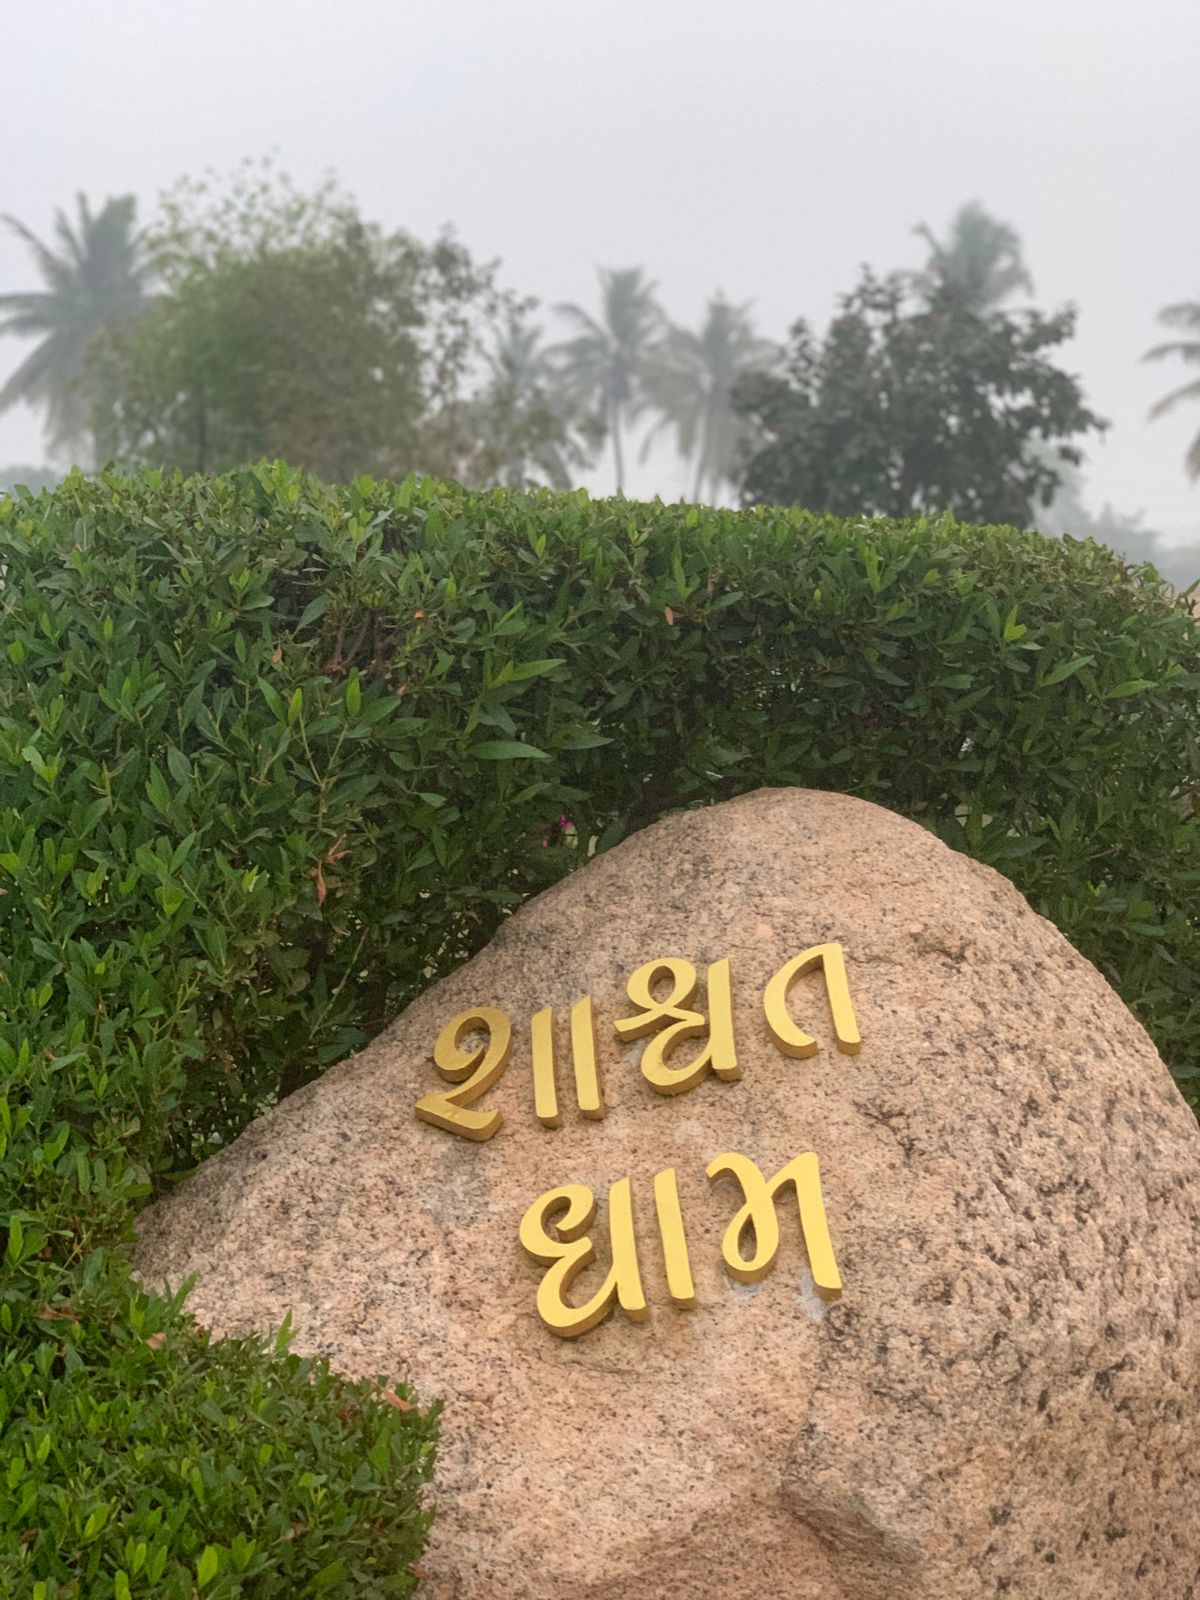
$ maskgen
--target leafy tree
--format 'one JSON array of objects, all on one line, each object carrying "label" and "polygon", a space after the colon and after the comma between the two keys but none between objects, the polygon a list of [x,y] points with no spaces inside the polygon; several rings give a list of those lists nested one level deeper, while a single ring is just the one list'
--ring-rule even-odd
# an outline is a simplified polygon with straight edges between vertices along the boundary
[{"label": "leafy tree", "polygon": [[700,332],[669,326],[647,364],[643,387],[651,406],[660,413],[660,420],[646,437],[642,458],[663,428],[674,432],[679,452],[696,463],[692,500],[699,500],[706,484],[711,498],[717,499],[722,485],[735,479],[738,447],[745,426],[732,407],[734,384],[749,372],[768,366],[778,354],[776,346],[755,334],[747,305],[735,306],[719,294],[710,301]]},{"label": "leafy tree", "polygon": [[[1150,360],[1177,355],[1185,364],[1200,365],[1200,300],[1167,306],[1159,312],[1158,319],[1167,326],[1182,330],[1192,336],[1162,342],[1148,350],[1143,359]],[[1150,416],[1156,418],[1166,413],[1182,400],[1200,400],[1200,378],[1185,383],[1165,396],[1151,409]],[[1200,477],[1200,433],[1196,434],[1186,454],[1185,463],[1188,474],[1193,478]]]},{"label": "leafy tree", "polygon": [[655,296],[655,285],[646,281],[641,268],[600,270],[601,311],[598,319],[574,303],[559,305],[558,310],[578,331],[574,337],[554,347],[566,397],[583,413],[597,413],[612,441],[617,492],[621,492],[625,478],[621,431],[645,409],[644,380],[648,363],[663,331],[663,316]]},{"label": "leafy tree", "polygon": [[0,333],[41,339],[0,390],[0,411],[22,401],[45,408],[48,442],[54,451],[83,448],[89,441],[89,422],[98,397],[88,389],[85,357],[96,332],[128,323],[146,309],[152,269],[142,236],[136,231],[136,201],[132,195],[109,199],[94,215],[84,194],[77,197],[77,220],[74,226],[63,211],[56,211],[55,232],[58,254],[16,218],[6,215],[3,220],[31,248],[46,289],[0,294]]},{"label": "leafy tree", "polygon": [[489,377],[479,402],[476,432],[480,442],[478,459],[463,481],[482,484],[497,482],[518,489],[543,484],[559,491],[571,488],[577,470],[590,466],[603,439],[603,424],[595,417],[579,416],[563,388],[558,370],[541,340],[541,332],[515,313],[486,356]]},{"label": "leafy tree", "polygon": [[282,458],[337,482],[361,473],[400,476],[415,468],[440,476],[463,475],[477,452],[477,410],[471,384],[488,338],[512,304],[496,287],[492,266],[477,266],[463,247],[446,235],[427,247],[404,232],[389,234],[362,220],[354,204],[330,182],[309,196],[267,168],[261,175],[244,170],[226,195],[214,195],[206,184],[184,183],[168,201],[154,240],[166,292],[148,316],[99,340],[93,362],[114,402],[103,417],[106,454],[123,464],[163,464],[189,471],[220,471],[263,457]]},{"label": "leafy tree", "polygon": [[1035,504],[1049,504],[1059,483],[1055,467],[1027,448],[1036,439],[1052,446],[1057,461],[1078,462],[1077,434],[1106,426],[1085,405],[1077,380],[1052,364],[1047,353],[1072,335],[1075,314],[1069,309],[1050,315],[980,310],[968,292],[950,281],[916,292],[897,275],[881,282],[867,271],[820,344],[802,320],[794,326],[784,373],[744,379],[734,403],[756,435],[744,465],[742,489],[746,502],[792,503],[845,516],[864,513],[902,516],[949,511],[962,520],[1029,525]]},{"label": "leafy tree", "polygon": [[1032,294],[1033,283],[1024,263],[1019,235],[1011,226],[990,216],[977,200],[960,207],[953,219],[949,235],[940,242],[927,225],[921,223],[915,231],[929,244],[931,255],[920,277],[931,288],[943,283],[957,286],[977,309],[993,308],[1021,287]]}]

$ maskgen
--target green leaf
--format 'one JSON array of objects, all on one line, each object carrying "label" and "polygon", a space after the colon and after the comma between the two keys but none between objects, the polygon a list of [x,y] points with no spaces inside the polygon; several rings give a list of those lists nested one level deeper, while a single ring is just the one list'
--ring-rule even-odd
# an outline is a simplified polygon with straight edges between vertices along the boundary
[{"label": "green leaf", "polygon": [[489,760],[510,760],[531,759],[546,760],[551,759],[549,753],[535,746],[516,740],[488,740],[471,747],[470,753],[478,759]]},{"label": "green leaf", "polygon": [[191,765],[184,753],[173,745],[167,747],[166,758],[168,768],[178,784],[183,787],[190,783],[192,775]]},{"label": "green leaf", "polygon": [[155,809],[165,816],[171,812],[171,793],[161,770],[155,765],[151,765],[146,785],[146,791]]},{"label": "green leaf", "polygon": [[220,1565],[218,1548],[212,1545],[207,1545],[198,1560],[196,1566],[196,1578],[198,1586],[205,1587],[218,1573]]},{"label": "green leaf", "polygon": [[261,676],[258,681],[260,691],[275,717],[281,721],[285,721],[285,709],[283,701],[276,688]]},{"label": "green leaf", "polygon": [[111,1510],[111,1506],[107,1502],[95,1507],[90,1514],[83,1529],[83,1539],[87,1541],[95,1537],[104,1527],[108,1521]]},{"label": "green leaf", "polygon": [[1018,641],[1025,637],[1028,631],[1027,626],[1016,621],[1017,609],[1014,605],[1007,618],[1003,630],[1003,641],[1010,643]]},{"label": "green leaf", "polygon": [[301,615],[297,625],[298,631],[302,630],[321,616],[330,602],[330,593],[327,591],[320,594],[310,601]]},{"label": "green leaf", "polygon": [[1138,678],[1125,681],[1106,691],[1102,697],[1106,700],[1126,697],[1157,687],[1156,681]]},{"label": "green leaf", "polygon": [[966,673],[955,673],[946,675],[938,678],[933,681],[932,687],[941,687],[962,690],[969,690],[974,682],[973,675]]},{"label": "green leaf", "polygon": [[522,662],[514,665],[511,674],[511,680],[516,681],[521,681],[552,672],[558,667],[564,664],[565,658],[559,657]]},{"label": "green leaf", "polygon": [[339,1557],[328,1564],[315,1574],[308,1587],[312,1593],[322,1593],[342,1583],[345,1576],[345,1561]]},{"label": "green leaf", "polygon": [[1063,681],[1077,673],[1086,667],[1094,663],[1095,659],[1094,655],[1087,655],[1061,663],[1039,679],[1039,687],[1049,687]]},{"label": "green leaf", "polygon": [[1005,841],[1001,847],[1000,853],[1004,859],[1021,859],[1030,855],[1043,848],[1048,842],[1045,836],[1029,836]]}]

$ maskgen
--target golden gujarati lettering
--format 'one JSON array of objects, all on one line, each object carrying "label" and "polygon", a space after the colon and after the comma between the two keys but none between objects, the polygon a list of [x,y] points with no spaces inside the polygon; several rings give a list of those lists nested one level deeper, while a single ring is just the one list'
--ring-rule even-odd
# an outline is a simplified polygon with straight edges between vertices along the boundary
[{"label": "golden gujarati lettering", "polygon": [[[598,1210],[592,1189],[571,1183],[541,1194],[526,1211],[519,1226],[519,1242],[533,1261],[547,1268],[536,1292],[537,1311],[548,1328],[560,1337],[575,1338],[598,1326],[617,1305],[632,1321],[645,1321],[647,1310],[634,1229],[631,1179],[622,1178],[610,1188],[608,1202],[610,1269],[595,1294],[578,1306],[567,1300],[573,1282],[598,1256],[590,1230]],[[832,1300],[840,1297],[842,1285],[831,1242],[821,1189],[818,1159],[811,1151],[798,1156],[768,1179],[750,1158],[728,1151],[711,1161],[706,1172],[711,1185],[728,1176],[740,1183],[744,1201],[724,1233],[721,1253],[726,1272],[741,1283],[758,1283],[775,1266],[781,1241],[776,1199],[789,1186],[796,1192],[802,1234],[813,1280],[821,1297]],[[675,1307],[690,1310],[698,1305],[675,1168],[666,1168],[654,1175],[654,1196],[668,1295]],[[740,1253],[747,1230],[753,1234],[753,1254],[747,1259]]]},{"label": "golden gujarati lettering", "polygon": [[[593,1120],[602,1119],[605,1114],[598,1074],[594,1006],[590,996],[584,996],[572,1006],[570,1016],[570,1033],[577,1105],[583,1116]],[[554,1039],[554,1013],[547,1006],[531,1018],[531,1048],[533,1073],[535,1116],[544,1127],[553,1128],[561,1126],[562,1118],[559,1110]]]},{"label": "golden gujarati lettering", "polygon": [[861,1048],[861,1040],[849,991],[844,954],[841,943],[827,943],[804,950],[781,967],[769,981],[764,992],[763,1000],[767,1023],[772,1039],[783,1054],[791,1058],[806,1058],[816,1053],[819,1047],[817,1039],[797,1026],[792,1019],[787,1004],[789,989],[796,979],[818,966],[822,969],[831,1011],[838,1049],[845,1054],[857,1054]]},{"label": "golden gujarati lettering", "polygon": [[[838,1299],[842,1286],[829,1233],[821,1189],[818,1158],[812,1151],[799,1155],[767,1180],[754,1162],[732,1151],[715,1157],[706,1170],[710,1183],[731,1175],[741,1186],[745,1201],[728,1226],[722,1242],[722,1256],[727,1273],[741,1283],[759,1282],[774,1265],[780,1245],[780,1226],[775,1201],[782,1190],[791,1186],[796,1194],[803,1237],[815,1286],[824,1299]],[[754,1249],[748,1261],[741,1254],[742,1237],[748,1228],[754,1235]]]},{"label": "golden gujarati lettering", "polygon": [[[611,1187],[607,1203],[611,1266],[602,1284],[586,1302],[574,1307],[565,1298],[575,1278],[597,1258],[593,1240],[586,1232],[596,1217],[596,1202],[592,1191],[584,1185],[568,1184],[544,1193],[526,1210],[519,1227],[519,1240],[527,1253],[547,1270],[537,1290],[536,1302],[539,1315],[552,1332],[563,1338],[576,1338],[596,1326],[619,1304],[625,1315],[637,1322],[645,1319],[647,1308],[640,1275],[633,1223],[631,1181],[626,1177]],[[553,1225],[557,1237],[547,1230]]]},{"label": "golden gujarati lettering", "polygon": [[[459,1085],[456,1089],[428,1094],[416,1102],[415,1113],[420,1120],[474,1141],[486,1141],[497,1132],[504,1118],[498,1109],[480,1113],[466,1109],[498,1081],[508,1063],[512,1028],[505,1014],[493,1007],[481,1007],[462,1013],[448,1022],[438,1035],[432,1056],[441,1076]],[[484,1042],[462,1052],[461,1040],[471,1032],[486,1034]]]},{"label": "golden gujarati lettering", "polygon": [[[733,1033],[730,963],[725,959],[712,964],[707,969],[708,1022],[701,1012],[689,1009],[698,981],[695,967],[685,959],[661,958],[644,963],[629,978],[626,992],[640,1011],[613,1024],[620,1039],[628,1041],[654,1035],[644,1049],[641,1064],[642,1074],[656,1091],[667,1096],[693,1089],[710,1069],[719,1078],[730,1082],[741,1076]],[[688,1063],[673,1067],[666,1059],[683,1040],[707,1034],[707,1043]],[[664,978],[671,982],[670,993],[662,1000],[655,999],[654,988]]]},{"label": "golden gujarati lettering", "polygon": [[694,1308],[697,1302],[683,1220],[676,1172],[672,1167],[656,1173],[654,1180],[654,1195],[669,1295],[673,1304],[682,1309]]},{"label": "golden gujarati lettering", "polygon": [[[625,985],[636,1012],[613,1021],[615,1032],[623,1042],[645,1039],[640,1072],[656,1093],[670,1097],[694,1089],[709,1073],[729,1083],[743,1076],[735,1042],[730,961],[723,959],[708,965],[705,976],[707,1015],[693,1007],[699,981],[696,967],[686,959],[660,957],[642,964]],[[502,1112],[469,1109],[501,1076],[509,1060],[512,1027],[503,1012],[485,1005],[453,1018],[439,1034],[432,1056],[440,1074],[459,1087],[424,1096],[415,1106],[417,1118],[462,1137],[481,1142],[492,1137],[502,1124]],[[807,1058],[818,1052],[819,1040],[796,1024],[789,1010],[789,995],[798,979],[819,967],[823,976],[837,1047],[843,1054],[858,1054],[862,1043],[847,980],[845,956],[841,944],[830,942],[806,948],[787,962],[769,979],[762,996],[767,1029],[776,1046],[788,1058]],[[569,1028],[575,1103],[582,1116],[596,1121],[606,1116],[598,1065],[595,1007],[587,994],[570,1006]],[[547,1130],[561,1128],[554,1011],[544,1006],[529,1019],[534,1115]],[[699,1038],[705,1042],[689,1059],[679,1060],[683,1041]],[[462,1041],[472,1032],[484,1035],[484,1042],[463,1050]]]}]

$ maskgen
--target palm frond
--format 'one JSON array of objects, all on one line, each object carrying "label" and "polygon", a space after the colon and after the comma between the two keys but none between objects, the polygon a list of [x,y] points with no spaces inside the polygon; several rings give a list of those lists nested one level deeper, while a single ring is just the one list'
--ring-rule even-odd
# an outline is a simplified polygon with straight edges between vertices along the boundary
[{"label": "palm frond", "polygon": [[1200,301],[1174,303],[1162,308],[1156,318],[1167,326],[1200,329]]},{"label": "palm frond", "polygon": [[1155,346],[1146,352],[1142,358],[1144,360],[1160,359],[1167,356],[1176,356],[1188,363],[1200,363],[1200,341],[1168,341]]},{"label": "palm frond", "polygon": [[79,193],[76,198],[79,221],[78,231],[74,230],[64,211],[58,209],[55,214],[54,230],[61,249],[61,256],[68,262],[75,273],[80,273],[86,265],[90,238],[93,231],[93,221],[85,194]]},{"label": "palm frond", "polygon": [[589,335],[601,340],[606,338],[605,330],[585,309],[572,302],[558,303],[554,308],[556,313],[574,322]]},{"label": "palm frond", "polygon": [[8,378],[0,392],[0,412],[23,400],[33,403],[48,403],[50,399],[47,389],[48,379],[53,370],[55,354],[52,341],[47,340],[35,348]]},{"label": "palm frond", "polygon": [[742,426],[731,404],[736,383],[747,372],[770,365],[778,356],[777,346],[755,334],[750,317],[751,304],[735,305],[718,293],[710,302],[700,331],[671,326],[655,344],[646,367],[643,386],[646,399],[659,416],[647,437],[647,448],[665,432],[672,432],[679,455],[694,463],[697,497],[706,482],[714,494],[732,477]]},{"label": "palm frond", "polygon": [[960,207],[952,220],[949,236],[940,242],[927,225],[921,224],[914,230],[929,245],[930,255],[924,271],[916,275],[920,279],[957,286],[975,304],[981,307],[993,306],[1020,288],[1033,293],[1033,282],[1023,260],[1020,237],[1012,226],[991,216],[977,200]]},{"label": "palm frond", "polygon": [[1200,378],[1186,384],[1166,395],[1152,406],[1148,414],[1150,419],[1154,419],[1166,413],[1182,400],[1200,399]]},{"label": "palm frond", "polygon": [[69,289],[73,280],[69,265],[56,256],[28,227],[10,214],[4,214],[1,220],[28,246],[35,256],[39,273],[52,290],[60,293]]},{"label": "palm frond", "polygon": [[[0,295],[0,313],[8,313],[10,319],[0,324],[0,331],[17,332],[24,334],[33,333],[56,327],[61,318],[62,303],[60,298],[46,293],[34,291]],[[27,324],[19,328],[14,325],[18,322]]]}]

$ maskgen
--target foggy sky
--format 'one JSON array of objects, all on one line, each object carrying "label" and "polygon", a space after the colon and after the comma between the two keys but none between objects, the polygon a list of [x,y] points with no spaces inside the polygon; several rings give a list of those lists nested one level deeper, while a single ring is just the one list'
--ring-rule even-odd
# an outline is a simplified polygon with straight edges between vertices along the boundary
[{"label": "foggy sky", "polygon": [[[55,207],[133,190],[147,218],[158,193],[180,176],[270,153],[305,186],[333,168],[370,217],[428,238],[449,221],[477,258],[501,257],[504,282],[545,302],[543,322],[553,332],[552,303],[594,300],[596,267],[644,264],[675,320],[696,322],[713,290],[754,301],[761,332],[780,339],[798,314],[822,328],[865,261],[881,271],[922,262],[917,221],[941,231],[958,205],[974,197],[1021,232],[1040,307],[1075,302],[1081,319],[1064,364],[1082,376],[1088,402],[1114,426],[1088,449],[1087,500],[1137,511],[1175,540],[1200,537],[1200,494],[1183,473],[1182,454],[1200,425],[1200,404],[1148,424],[1148,405],[1196,371],[1139,359],[1165,332],[1154,321],[1159,306],[1200,296],[1199,108],[1200,6],[1196,0],[594,0],[84,0],[0,0],[0,208],[47,234]],[[43,460],[39,417],[23,408],[0,415],[0,463]],[[630,492],[684,493],[686,470],[661,452],[627,486]],[[38,287],[26,249],[7,232],[0,239],[0,287]],[[0,376],[15,367],[24,347],[0,340]],[[589,482],[606,493],[613,482],[607,459]]]}]

